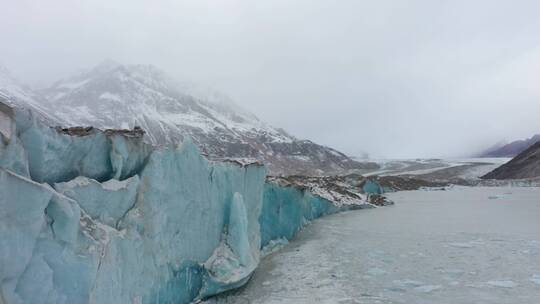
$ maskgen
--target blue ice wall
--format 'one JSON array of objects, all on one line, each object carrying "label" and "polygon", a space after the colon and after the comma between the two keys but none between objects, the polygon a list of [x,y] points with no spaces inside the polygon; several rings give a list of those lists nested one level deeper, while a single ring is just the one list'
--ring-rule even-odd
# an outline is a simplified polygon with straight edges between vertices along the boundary
[{"label": "blue ice wall", "polygon": [[76,135],[50,128],[34,118],[30,112],[7,109],[0,105],[0,304],[93,303],[189,303],[245,284],[260,262],[260,249],[272,239],[291,238],[309,220],[338,211],[334,205],[303,190],[265,183],[266,171],[263,166],[255,164],[244,166],[232,163],[211,162],[202,157],[196,146],[188,141],[177,147],[150,147],[137,138],[96,130]]},{"label": "blue ice wall", "polygon": [[263,209],[259,220],[261,227],[261,247],[265,246],[272,240],[281,238],[292,239],[300,229],[310,221],[321,216],[338,212],[340,209],[327,200],[313,195],[308,190],[291,187],[286,187],[271,183],[266,183],[264,190]]},{"label": "blue ice wall", "polygon": [[14,110],[10,107],[0,102],[0,168],[10,169],[10,171],[25,177],[29,177],[28,163],[25,150],[17,134],[17,130]]},{"label": "blue ice wall", "polygon": [[385,189],[378,183],[377,182],[370,179],[367,179],[364,184],[362,188],[363,192],[369,194],[383,194],[385,191]]},{"label": "blue ice wall", "polygon": [[126,137],[119,134],[107,134],[94,128],[83,135],[70,135],[56,130],[35,119],[31,113],[23,109],[15,109],[11,122],[14,126],[12,139],[13,143],[6,148],[7,153],[25,155],[24,161],[13,155],[9,157],[2,157],[3,163],[7,161],[16,163],[1,167],[13,169],[18,173],[24,175],[26,165],[31,179],[38,182],[44,182],[50,184],[68,181],[78,176],[84,176],[101,182],[113,178],[123,180],[141,171],[147,159],[152,150],[151,146],[143,142],[142,138]]}]

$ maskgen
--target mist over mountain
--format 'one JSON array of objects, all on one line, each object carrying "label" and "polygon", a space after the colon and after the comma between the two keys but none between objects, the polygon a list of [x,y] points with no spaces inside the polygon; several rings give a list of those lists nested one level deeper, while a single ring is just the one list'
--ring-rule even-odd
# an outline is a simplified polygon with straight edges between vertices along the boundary
[{"label": "mist over mountain", "polygon": [[96,67],[56,82],[50,87],[35,92],[16,81],[4,68],[2,72],[0,89],[13,100],[42,114],[60,126],[92,126],[103,129],[132,129],[139,126],[146,131],[146,140],[155,145],[175,144],[189,137],[212,159],[230,158],[237,159],[254,159],[267,164],[272,174],[300,174],[317,175],[375,168],[375,164],[357,162],[337,150],[317,144],[308,140],[300,140],[281,129],[270,126],[236,104],[228,97],[214,90],[191,83],[177,81],[156,67],[149,65],[124,65],[111,61],[105,61]]}]

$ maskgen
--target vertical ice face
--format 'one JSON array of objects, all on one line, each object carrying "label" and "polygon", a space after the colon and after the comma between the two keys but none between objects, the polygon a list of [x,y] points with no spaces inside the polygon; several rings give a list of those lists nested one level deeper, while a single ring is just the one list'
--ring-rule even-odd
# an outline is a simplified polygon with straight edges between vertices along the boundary
[{"label": "vertical ice face", "polygon": [[122,180],[130,177],[136,175],[141,172],[147,161],[149,156],[153,149],[152,147],[144,142],[142,137],[127,137],[121,134],[112,132],[108,137],[111,143],[111,149],[109,154],[113,173],[112,178]]},{"label": "vertical ice face", "polygon": [[10,108],[6,106],[2,105],[0,109],[0,136],[1,134],[3,140],[5,141],[9,141],[11,139],[13,130],[13,121],[12,116],[13,114]]},{"label": "vertical ice face", "polygon": [[294,187],[287,187],[281,186],[271,183],[266,183],[264,191],[263,209],[260,217],[261,231],[261,246],[264,247],[272,240],[283,238],[290,239],[308,222],[316,218],[341,210],[329,201],[313,195],[306,190],[298,189]]},{"label": "vertical ice face", "polygon": [[0,102],[0,168],[4,168],[23,176],[28,177],[29,175],[27,158],[25,156],[25,152],[20,140],[16,135],[16,129],[15,114],[12,108]]},{"label": "vertical ice face", "polygon": [[29,164],[29,168],[32,179],[38,182],[45,182],[51,184],[57,182],[68,181],[80,175],[85,176],[99,180],[106,180],[110,175],[112,171],[109,155],[110,147],[110,143],[102,132],[95,130],[91,131],[83,136],[73,136],[61,133],[53,129],[39,124],[35,124],[23,131],[20,136],[22,143],[26,150]]},{"label": "vertical ice face", "polygon": [[258,247],[260,243],[259,237],[253,242],[250,241],[249,219],[250,219],[249,213],[244,202],[242,194],[237,192],[233,195],[229,210],[229,215],[228,220],[223,232],[221,243],[214,251],[212,255],[204,264],[206,271],[199,297],[202,298],[241,286],[248,280],[251,274],[257,266],[260,258]]},{"label": "vertical ice face", "polygon": [[232,251],[238,258],[241,265],[246,266],[252,265],[254,259],[251,253],[251,251],[248,234],[248,218],[242,195],[239,192],[234,193],[229,213],[229,220],[227,232],[227,243],[230,247]]},{"label": "vertical ice face", "polygon": [[259,263],[261,246],[276,238],[291,238],[308,220],[339,210],[334,205],[305,191],[271,184],[265,185],[266,169],[260,164],[243,165],[225,162],[211,162],[202,157],[197,147],[189,140],[176,147],[152,147],[145,144],[137,136],[121,131],[101,131],[94,129],[76,129],[64,130],[47,127],[33,117],[32,113],[3,107],[0,112],[1,141],[0,146],[0,303],[188,303],[197,298],[201,299],[240,286],[246,282]]},{"label": "vertical ice face", "polygon": [[1,135],[0,148],[0,166],[26,176],[30,175],[32,180],[51,184],[68,181],[78,176],[84,176],[101,182],[113,178],[122,180],[137,174],[141,171],[153,149],[150,145],[144,143],[140,134],[112,130],[104,132],[94,128],[62,129],[49,127],[27,110],[21,108],[11,109],[0,102],[0,120],[4,126],[11,125],[10,132],[5,131],[1,134],[12,134],[8,140],[5,135]]},{"label": "vertical ice face", "polygon": [[364,183],[363,188],[363,192],[369,194],[383,194],[384,192],[384,190],[382,186],[381,186],[376,182],[372,180],[369,179]]},{"label": "vertical ice face", "polygon": [[2,169],[0,169],[0,281],[0,293],[4,298],[13,295],[19,278],[25,269],[32,257],[33,250],[42,227],[45,223],[45,216],[44,211],[48,204],[53,194],[48,188],[44,186],[31,181],[23,177]]}]

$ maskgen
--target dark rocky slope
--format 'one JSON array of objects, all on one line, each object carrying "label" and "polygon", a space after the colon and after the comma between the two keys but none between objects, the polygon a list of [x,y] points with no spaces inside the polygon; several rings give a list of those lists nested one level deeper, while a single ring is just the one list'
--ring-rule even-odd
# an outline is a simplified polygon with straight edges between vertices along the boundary
[{"label": "dark rocky slope", "polygon": [[528,148],[540,140],[540,134],[537,134],[532,137],[524,140],[517,140],[507,144],[498,144],[485,151],[478,156],[481,157],[514,157]]},{"label": "dark rocky slope", "polygon": [[539,177],[540,175],[540,142],[536,143],[510,161],[482,177],[484,179],[523,179]]}]

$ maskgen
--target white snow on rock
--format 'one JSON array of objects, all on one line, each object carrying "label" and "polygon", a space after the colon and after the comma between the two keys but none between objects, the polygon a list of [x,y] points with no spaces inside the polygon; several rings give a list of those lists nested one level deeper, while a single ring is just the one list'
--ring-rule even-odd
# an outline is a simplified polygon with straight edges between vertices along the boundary
[{"label": "white snow on rock", "polygon": [[[194,132],[211,132],[216,128],[222,129],[223,135],[233,137],[238,136],[237,132],[248,132],[263,133],[273,142],[290,142],[294,139],[265,124],[253,115],[242,109],[227,98],[209,89],[183,82],[178,82],[153,66],[143,65],[122,65],[111,62],[106,62],[89,71],[60,81],[52,87],[42,92],[59,106],[57,110],[62,117],[73,125],[81,125],[102,120],[107,127],[118,128],[117,121],[131,121],[131,129],[135,124],[143,127],[151,123],[158,122],[162,125],[157,128],[151,126],[147,130],[153,143],[164,143],[175,139],[177,128]],[[86,107],[91,103],[90,114],[85,117],[73,117],[70,113],[77,112],[79,107]],[[101,111],[107,107],[113,107],[112,111]],[[119,103],[111,106],[110,101]],[[132,119],[120,119],[126,116]],[[95,127],[103,127],[98,123]]]},{"label": "white snow on rock", "polygon": [[105,92],[99,96],[100,99],[104,99],[114,101],[120,102],[122,101],[120,97],[118,95],[107,92]]}]

